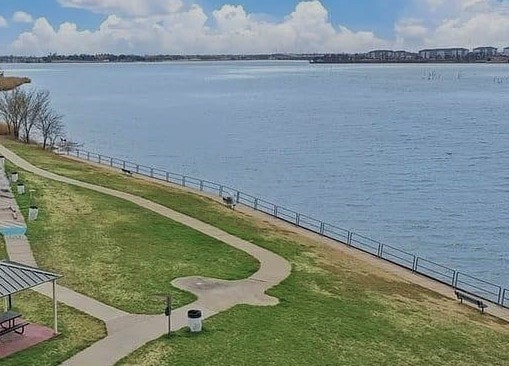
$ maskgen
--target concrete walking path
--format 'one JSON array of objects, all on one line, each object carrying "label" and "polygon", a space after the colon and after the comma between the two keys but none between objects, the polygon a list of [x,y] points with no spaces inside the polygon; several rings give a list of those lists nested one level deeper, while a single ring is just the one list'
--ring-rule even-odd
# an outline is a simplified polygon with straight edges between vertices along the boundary
[{"label": "concrete walking path", "polygon": [[[107,324],[111,320],[128,315],[128,313],[114,308],[63,286],[57,285],[56,289],[59,301],[65,304],[78,309],[94,317],[103,321]],[[9,237],[5,237],[5,241],[9,258],[12,261],[27,265],[34,267],[38,267],[30,248],[27,238],[24,236],[15,238]],[[48,297],[52,297],[52,284],[45,284],[34,288],[34,290]]]},{"label": "concrete walking path", "polygon": [[[64,177],[38,168],[18,156],[0,144],[0,154],[20,168],[45,178],[84,188],[129,201],[137,205],[178,222],[245,252],[258,260],[260,264],[260,269],[246,280],[230,281],[199,277],[181,278],[172,282],[174,286],[197,295],[198,301],[173,311],[171,318],[173,331],[179,329],[187,325],[187,310],[193,308],[201,309],[205,319],[236,305],[243,304],[269,306],[278,304],[278,299],[265,295],[266,291],[285,280],[291,273],[291,265],[283,257],[227,233],[217,228],[148,200],[134,195]],[[128,314],[68,289],[59,286],[58,300],[105,321],[108,331],[108,336],[102,340],[68,360],[62,365],[112,365],[142,346],[149,341],[156,339],[167,332],[167,319],[162,315],[151,316]],[[21,260],[36,264],[26,238],[8,243],[9,254]],[[40,293],[46,293],[48,289],[40,288]]]}]

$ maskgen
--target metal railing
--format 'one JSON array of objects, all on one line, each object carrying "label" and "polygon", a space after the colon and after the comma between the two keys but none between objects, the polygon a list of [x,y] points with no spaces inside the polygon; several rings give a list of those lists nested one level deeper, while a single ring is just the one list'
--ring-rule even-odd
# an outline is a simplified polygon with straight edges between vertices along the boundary
[{"label": "metal railing", "polygon": [[333,225],[275,204],[268,201],[245,193],[235,188],[209,181],[131,162],[86,151],[77,149],[64,152],[70,156],[120,169],[162,181],[220,196],[231,196],[237,204],[241,204],[322,236],[357,249],[432,279],[456,289],[466,292],[493,303],[509,308],[509,290],[495,284],[468,275],[386,244]]}]

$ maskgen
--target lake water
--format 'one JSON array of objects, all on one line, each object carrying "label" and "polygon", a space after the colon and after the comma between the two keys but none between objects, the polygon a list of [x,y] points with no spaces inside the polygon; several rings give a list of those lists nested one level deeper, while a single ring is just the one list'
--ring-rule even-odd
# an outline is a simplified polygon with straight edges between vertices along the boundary
[{"label": "lake water", "polygon": [[4,65],[6,73],[31,77],[34,85],[51,90],[56,108],[64,114],[69,137],[85,144],[85,149],[227,184],[285,206],[490,281],[509,287],[509,118],[509,65],[314,65],[298,62],[225,63]]}]

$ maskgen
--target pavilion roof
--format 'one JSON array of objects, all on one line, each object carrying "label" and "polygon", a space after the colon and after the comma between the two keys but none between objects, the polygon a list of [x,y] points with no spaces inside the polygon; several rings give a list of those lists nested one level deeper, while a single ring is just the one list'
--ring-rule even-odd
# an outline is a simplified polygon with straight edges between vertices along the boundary
[{"label": "pavilion roof", "polygon": [[9,261],[0,261],[0,298],[10,295],[53,281],[62,277],[61,275],[56,274],[18,263]]}]

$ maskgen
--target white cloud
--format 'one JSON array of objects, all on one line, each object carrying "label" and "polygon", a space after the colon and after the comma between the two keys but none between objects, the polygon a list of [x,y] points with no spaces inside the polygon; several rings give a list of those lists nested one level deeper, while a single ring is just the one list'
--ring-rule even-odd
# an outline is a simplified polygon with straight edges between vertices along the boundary
[{"label": "white cloud", "polygon": [[328,12],[318,0],[300,2],[292,13],[280,22],[263,21],[247,13],[241,5],[225,5],[213,12],[210,19],[201,6],[195,5],[178,7],[174,1],[165,1],[166,6],[172,4],[166,12],[156,15],[135,16],[126,14],[149,14],[155,7],[163,5],[162,0],[146,1],[148,7],[142,8],[136,7],[146,2],[133,0],[125,2],[118,0],[59,0],[63,2],[95,9],[123,8],[125,15],[111,15],[95,30],[80,30],[75,24],[65,23],[55,28],[44,18],[37,19],[31,31],[21,34],[13,44],[14,51],[24,54],[71,53],[125,52],[141,53],[254,53],[277,52],[356,52],[371,48],[388,47],[389,43],[377,38],[373,32],[355,32],[343,26],[335,27],[329,22]]},{"label": "white cloud", "polygon": [[33,21],[33,17],[29,14],[23,11],[18,11],[14,13],[12,18],[13,22],[18,23],[32,23]]},{"label": "white cloud", "polygon": [[8,23],[6,19],[2,16],[0,16],[0,28],[4,28],[8,27]]},{"label": "white cloud", "polygon": [[414,10],[415,18],[410,21],[406,20],[399,20],[395,26],[395,31],[397,43],[413,48],[426,47],[447,47],[460,46],[470,48],[487,45],[498,47],[507,47],[509,43],[509,2],[505,0],[414,0]]},{"label": "white cloud", "polygon": [[116,13],[135,16],[145,16],[171,13],[179,11],[183,6],[182,0],[57,0],[61,5],[65,7],[84,9],[99,13],[107,14]]},{"label": "white cloud", "polygon": [[397,48],[401,48],[416,49],[420,47],[423,39],[427,36],[429,31],[425,24],[424,24],[422,20],[410,18],[406,18],[408,19],[403,19],[397,22],[394,29],[396,37],[396,44]]},{"label": "white cloud", "polygon": [[460,45],[470,47],[474,47],[486,45],[501,47],[509,45],[509,15],[500,13],[482,12],[466,18],[447,19],[442,22],[425,41],[427,44],[440,46],[449,45]]},{"label": "white cloud", "polygon": [[107,14],[106,20],[96,29],[80,29],[78,25],[66,22],[59,25],[51,25],[46,18],[37,19],[30,31],[21,34],[12,44],[13,53],[42,55],[54,52],[63,54],[112,52],[117,53],[177,53],[261,53],[284,52],[361,52],[377,48],[392,48],[416,50],[426,47],[466,46],[470,48],[482,45],[509,47],[509,2],[497,0],[412,0],[405,16],[394,23],[394,35],[390,41],[377,37],[373,31],[355,31],[345,26],[331,24],[327,9],[317,0],[300,1],[293,11],[281,20],[263,18],[247,12],[243,6],[227,4],[209,14],[199,5],[189,5],[191,0],[58,0],[62,5]]}]

